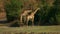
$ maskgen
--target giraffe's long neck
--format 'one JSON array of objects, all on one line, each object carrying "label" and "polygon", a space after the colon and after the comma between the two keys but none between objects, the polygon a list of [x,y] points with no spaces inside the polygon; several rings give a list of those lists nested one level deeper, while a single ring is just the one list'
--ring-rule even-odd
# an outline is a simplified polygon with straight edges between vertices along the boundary
[{"label": "giraffe's long neck", "polygon": [[41,8],[37,8],[33,13],[34,14]]}]

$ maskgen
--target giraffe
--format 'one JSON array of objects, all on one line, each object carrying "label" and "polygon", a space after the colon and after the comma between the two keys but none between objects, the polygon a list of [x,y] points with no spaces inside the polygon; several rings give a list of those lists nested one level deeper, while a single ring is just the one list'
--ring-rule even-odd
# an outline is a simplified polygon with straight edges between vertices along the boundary
[{"label": "giraffe", "polygon": [[[26,17],[28,14],[29,13],[33,10],[24,10],[21,14],[20,19],[22,25],[23,23],[24,22],[25,24],[26,20]],[[24,20],[24,21],[23,21],[23,20]]]},{"label": "giraffe", "polygon": [[27,17],[27,23],[26,23],[28,27],[28,21],[31,20],[32,21],[32,25],[34,25],[34,16],[38,9],[39,10],[41,8],[37,8],[36,10],[29,15]]}]

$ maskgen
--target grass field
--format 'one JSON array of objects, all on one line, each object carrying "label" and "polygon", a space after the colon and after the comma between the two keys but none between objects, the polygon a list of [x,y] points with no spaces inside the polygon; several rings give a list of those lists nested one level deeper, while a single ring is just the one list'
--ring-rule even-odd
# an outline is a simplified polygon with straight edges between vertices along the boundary
[{"label": "grass field", "polygon": [[25,32],[29,32],[27,33],[32,32],[38,33],[43,32],[60,32],[60,26],[30,26],[28,27],[24,26],[22,27],[0,27],[0,34],[5,33],[16,33]]}]

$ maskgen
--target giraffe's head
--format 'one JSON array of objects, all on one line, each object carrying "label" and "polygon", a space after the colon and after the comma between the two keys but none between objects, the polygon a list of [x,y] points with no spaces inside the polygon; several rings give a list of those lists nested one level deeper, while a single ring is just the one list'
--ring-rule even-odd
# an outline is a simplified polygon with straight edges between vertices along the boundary
[{"label": "giraffe's head", "polygon": [[31,13],[34,14],[39,10],[41,9],[39,8],[36,9]]}]

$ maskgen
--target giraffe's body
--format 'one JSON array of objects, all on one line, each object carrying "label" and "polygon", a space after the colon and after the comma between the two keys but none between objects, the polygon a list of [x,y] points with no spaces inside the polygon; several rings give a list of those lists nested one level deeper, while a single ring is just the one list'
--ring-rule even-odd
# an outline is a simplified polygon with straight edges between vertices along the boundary
[{"label": "giraffe's body", "polygon": [[28,15],[29,12],[30,14],[31,10],[25,10],[21,15],[21,16],[20,20],[22,24],[24,22],[25,24],[26,20],[26,16]]},{"label": "giraffe's body", "polygon": [[39,10],[41,8],[37,8],[36,10],[29,15],[27,17],[27,23],[26,23],[28,26],[28,22],[29,20],[32,21],[32,25],[34,25],[34,16],[38,9]]},{"label": "giraffe's body", "polygon": [[33,26],[34,24],[33,25],[34,19],[34,14],[30,14],[32,15],[28,15],[27,18],[27,24],[28,26],[28,22],[31,21]]}]

